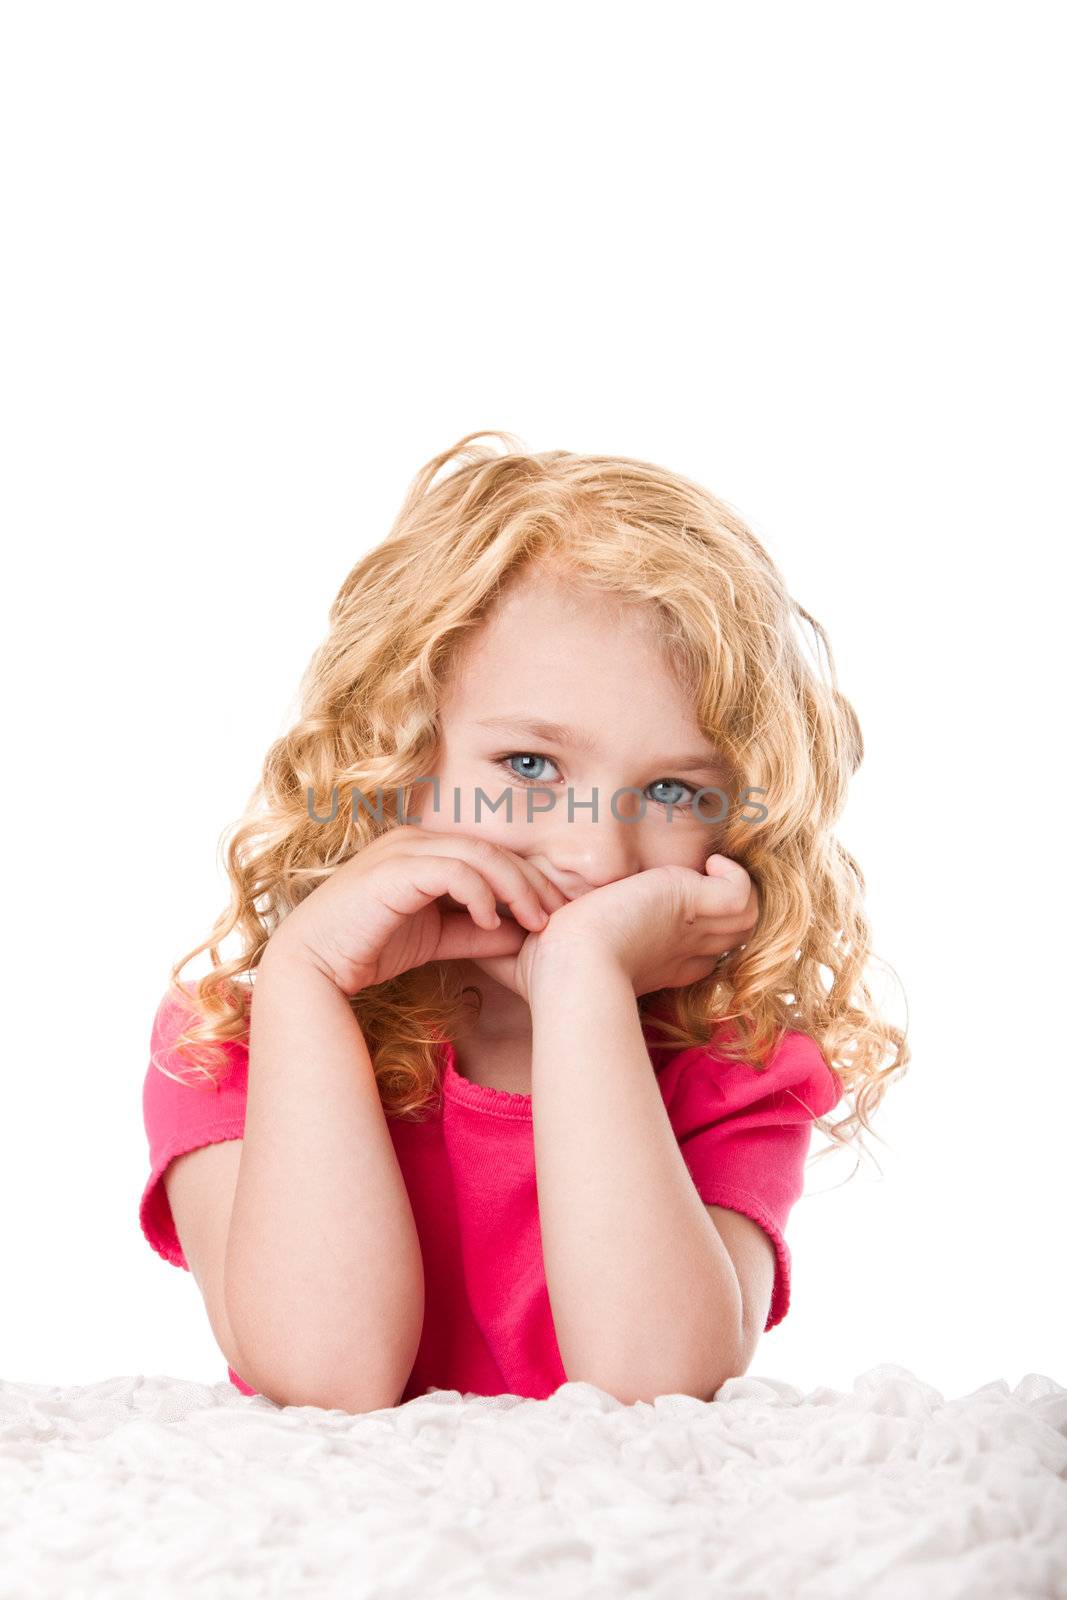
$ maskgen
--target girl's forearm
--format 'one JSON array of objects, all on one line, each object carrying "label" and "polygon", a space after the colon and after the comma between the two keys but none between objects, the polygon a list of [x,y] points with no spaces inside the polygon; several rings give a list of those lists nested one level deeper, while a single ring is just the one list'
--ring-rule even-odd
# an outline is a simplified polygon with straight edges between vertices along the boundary
[{"label": "girl's forearm", "polygon": [[250,1369],[239,1376],[280,1403],[362,1410],[395,1404],[413,1365],[422,1332],[424,1301],[423,1261],[412,1210],[377,1089],[366,1041],[344,994],[325,974],[282,944],[268,947],[257,971],[251,1017],[245,1133],[226,1253],[225,1300],[235,1340]]},{"label": "girl's forearm", "polygon": [[631,982],[615,962],[604,956],[561,943],[539,950],[531,997],[533,1037],[532,1104],[538,1200],[547,1285],[561,1358],[569,1380],[587,1380],[629,1404],[674,1391],[708,1399],[733,1371],[741,1347],[742,1303],[733,1263],[693,1184],[669,1120],[648,1054]]}]

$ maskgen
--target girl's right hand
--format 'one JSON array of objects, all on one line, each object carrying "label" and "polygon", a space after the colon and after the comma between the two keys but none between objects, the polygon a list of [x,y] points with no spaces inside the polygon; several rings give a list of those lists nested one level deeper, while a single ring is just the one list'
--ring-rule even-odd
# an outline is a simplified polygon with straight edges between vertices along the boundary
[{"label": "girl's right hand", "polygon": [[[294,950],[321,970],[348,996],[432,961],[515,955],[530,932],[543,932],[552,913],[568,902],[565,895],[537,868],[507,848],[463,835],[430,830],[415,824],[395,825],[340,865],[283,919],[268,941],[263,960],[270,951]],[[513,915],[494,926],[498,902]]]}]

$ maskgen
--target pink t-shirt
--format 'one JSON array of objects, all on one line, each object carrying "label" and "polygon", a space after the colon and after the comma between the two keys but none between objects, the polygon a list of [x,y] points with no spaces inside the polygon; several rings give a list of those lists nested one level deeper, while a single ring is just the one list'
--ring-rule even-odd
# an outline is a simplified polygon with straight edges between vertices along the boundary
[{"label": "pink t-shirt", "polygon": [[[531,1097],[473,1084],[457,1072],[452,1044],[443,1040],[436,1050],[443,1097],[433,1120],[418,1124],[387,1118],[420,1240],[425,1274],[425,1309],[422,1339],[401,1403],[435,1388],[489,1396],[501,1393],[547,1399],[566,1379],[557,1344],[545,1278],[536,1191]],[[815,1042],[799,1031],[786,1034],[764,1072],[725,1060],[711,1049],[649,1045],[646,1025],[646,1046],[678,1144],[702,1201],[747,1214],[768,1233],[776,1252],[775,1282],[766,1330],[782,1320],[789,1308],[791,1256],[783,1234],[792,1206],[802,1194],[813,1119],[832,1110],[842,1095]],[[152,1170],[140,1202],[140,1225],[149,1243],[165,1260],[188,1270],[161,1177],[171,1160],[197,1147],[243,1137],[248,1067],[248,1044],[223,1044],[229,1061],[218,1090],[177,1083],[149,1063],[142,1102]],[[190,1013],[165,995],[152,1025],[151,1055],[171,1072],[188,1075],[188,1060],[169,1048]],[[245,1394],[256,1393],[228,1366],[230,1380]]]}]

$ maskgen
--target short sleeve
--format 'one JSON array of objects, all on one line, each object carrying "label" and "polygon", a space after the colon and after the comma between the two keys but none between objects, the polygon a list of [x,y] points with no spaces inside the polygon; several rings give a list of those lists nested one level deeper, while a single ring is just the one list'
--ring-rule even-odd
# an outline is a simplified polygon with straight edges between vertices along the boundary
[{"label": "short sleeve", "polygon": [[140,1201],[140,1225],[149,1244],[168,1262],[189,1271],[175,1228],[163,1180],[165,1169],[177,1156],[211,1143],[244,1137],[248,1063],[247,1044],[234,1041],[213,1044],[211,1049],[225,1052],[225,1066],[211,1069],[219,1076],[217,1087],[205,1079],[188,1057],[173,1047],[176,1037],[198,1015],[168,990],[156,1013],[152,1027],[148,1065],[143,1088],[143,1114],[151,1172]]},{"label": "short sleeve", "polygon": [[802,1194],[814,1120],[827,1114],[841,1099],[841,1088],[815,1041],[801,1032],[786,1032],[764,1069],[727,1060],[710,1048],[695,1047],[678,1052],[663,1069],[659,1079],[664,1102],[682,1154],[702,1201],[749,1215],[769,1235],[776,1254],[775,1282],[765,1332],[783,1319],[790,1305],[791,1257],[784,1233],[791,1209]]}]

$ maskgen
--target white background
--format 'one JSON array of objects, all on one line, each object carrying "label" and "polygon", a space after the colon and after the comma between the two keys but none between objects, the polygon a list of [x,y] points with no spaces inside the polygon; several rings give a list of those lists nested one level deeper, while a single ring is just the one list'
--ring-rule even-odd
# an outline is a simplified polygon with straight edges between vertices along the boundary
[{"label": "white background", "polygon": [[297,683],[347,569],[386,533],[415,470],[468,431],[502,427],[529,446],[642,456],[694,477],[740,510],[780,564],[793,593],[828,629],[843,690],[857,707],[867,747],[839,832],[866,875],[880,998],[908,1029],[914,1059],[876,1114],[875,1166],[841,1154],[814,1165],[788,1231],[796,1268],[790,1315],[761,1342],[750,1371],[811,1389],[895,1361],[951,1396],[1035,1370],[1067,1383],[1062,1284],[1064,1089],[1061,808],[1064,474],[1063,56],[1054,5],[506,5],[36,4],[5,7],[0,45],[4,590],[6,997],[4,1021],[0,1379],[62,1384],[144,1372],[226,1381],[194,1281],[148,1249],[136,1216],[148,1162],[140,1111],[150,1024],[172,960],[201,940],[229,897],[216,846],[252,792],[266,748],[294,716]]}]

